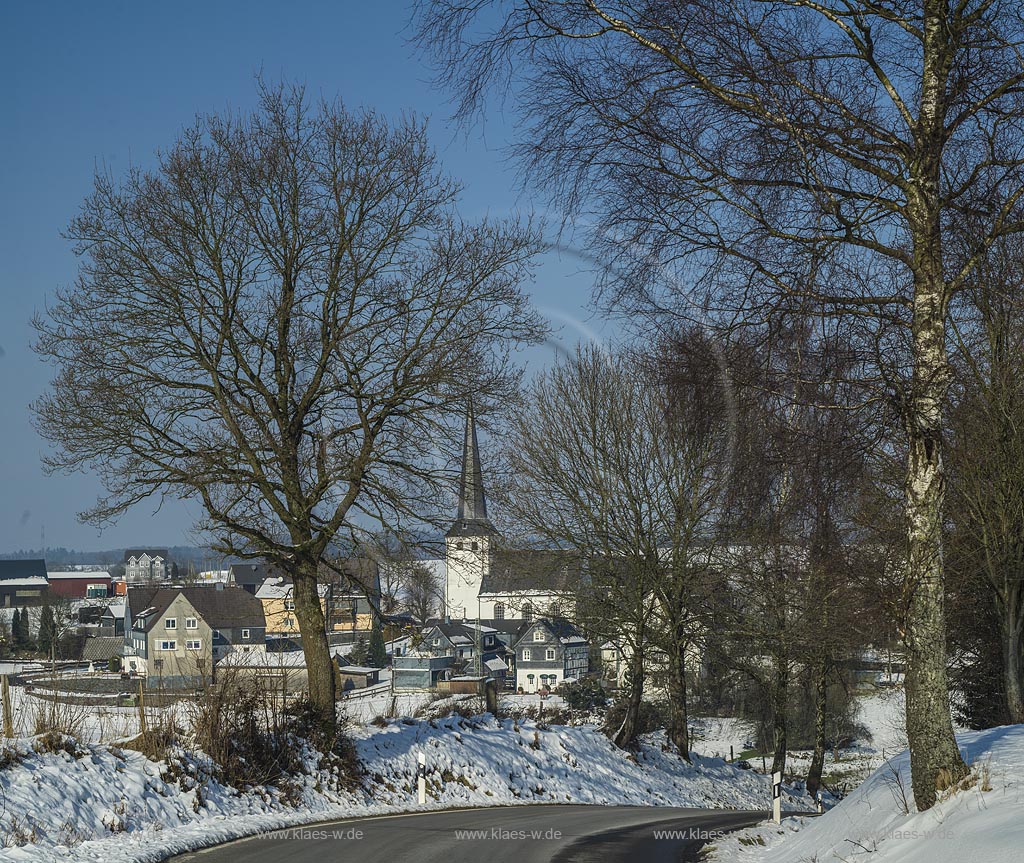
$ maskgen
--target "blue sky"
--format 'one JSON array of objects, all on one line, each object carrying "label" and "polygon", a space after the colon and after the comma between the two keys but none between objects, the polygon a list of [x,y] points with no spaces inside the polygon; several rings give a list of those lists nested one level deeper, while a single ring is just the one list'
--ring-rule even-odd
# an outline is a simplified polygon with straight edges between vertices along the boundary
[{"label": "blue sky", "polygon": [[[511,118],[493,114],[483,130],[457,130],[447,122],[448,104],[406,41],[407,5],[403,2],[177,2],[171,3],[87,2],[8,2],[0,4],[0,29],[5,35],[0,67],[4,88],[0,134],[0,383],[4,407],[0,438],[0,552],[39,547],[43,528],[47,545],[88,549],[183,542],[199,508],[181,503],[141,506],[104,531],[78,523],[74,515],[94,500],[100,486],[93,476],[44,476],[39,460],[45,446],[32,427],[28,405],[45,388],[50,372],[31,352],[33,314],[44,309],[49,294],[74,280],[76,262],[61,233],[89,190],[95,165],[106,164],[117,174],[132,164],[150,165],[155,150],[169,145],[198,112],[248,109],[255,101],[254,75],[304,83],[310,91],[394,114],[409,108],[431,117],[432,138],[448,170],[467,185],[461,213],[469,218],[542,208],[516,188],[514,167],[506,163],[502,150],[511,132]],[[546,258],[532,292],[536,303],[561,329],[560,342],[571,345],[588,329],[602,330],[588,307],[591,281],[577,260],[551,255]],[[543,362],[555,352],[548,348],[532,356],[531,363]]]}]

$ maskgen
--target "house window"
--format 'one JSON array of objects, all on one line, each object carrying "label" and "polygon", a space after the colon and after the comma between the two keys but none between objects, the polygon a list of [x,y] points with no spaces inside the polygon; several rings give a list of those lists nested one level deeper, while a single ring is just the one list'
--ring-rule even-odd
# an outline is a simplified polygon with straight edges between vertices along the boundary
[{"label": "house window", "polygon": [[250,630],[244,627],[241,631],[241,636],[242,640],[248,640],[250,637]]},{"label": "house window", "polygon": [[286,628],[291,628],[293,625],[293,620],[290,616],[283,619],[283,626]]},{"label": "house window", "polygon": [[176,624],[177,622],[176,618],[167,618],[164,622],[164,628],[167,630],[172,630],[176,629]]},{"label": "house window", "polygon": [[505,607],[503,603],[495,603],[493,609],[493,615],[495,620],[505,620]]},{"label": "house window", "polygon": [[186,640],[186,650],[197,651],[201,649],[201,640],[198,639]]},{"label": "house window", "polygon": [[461,540],[456,543],[456,549],[460,551],[464,549],[464,544]]},{"label": "house window", "polygon": [[185,620],[185,626],[186,630],[194,630],[198,629],[198,619],[193,617],[187,617]]},{"label": "house window", "polygon": [[554,661],[556,658],[556,652],[554,648],[548,648],[546,651],[546,661]]},{"label": "house window", "polygon": [[545,635],[543,630],[538,628],[534,631],[533,636],[533,642],[541,642],[545,641]]},{"label": "house window", "polygon": [[164,651],[172,651],[176,650],[176,640],[170,639],[172,640],[161,640],[159,643],[159,650]]},{"label": "house window", "polygon": [[439,637],[435,637],[432,642],[433,646],[435,646],[435,647],[440,645],[440,639]]},{"label": "house window", "polygon": [[471,543],[471,549],[476,552],[479,548],[479,543],[475,541]]},{"label": "house window", "polygon": [[294,599],[284,599],[284,609],[287,611],[295,611],[295,606]]},{"label": "house window", "polygon": [[531,602],[525,602],[522,607],[522,614],[523,620],[527,621],[531,621],[533,618],[533,607]]},{"label": "house window", "polygon": [[531,661],[531,650],[528,648],[524,648],[522,652],[522,661],[527,662]]}]

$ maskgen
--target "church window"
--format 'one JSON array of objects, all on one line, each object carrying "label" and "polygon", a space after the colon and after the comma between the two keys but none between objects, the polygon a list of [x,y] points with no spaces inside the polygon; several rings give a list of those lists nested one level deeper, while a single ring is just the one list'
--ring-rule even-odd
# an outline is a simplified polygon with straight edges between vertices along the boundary
[{"label": "church window", "polygon": [[533,618],[533,607],[531,602],[525,602],[522,607],[522,616],[525,621],[531,621]]},{"label": "church window", "polygon": [[494,604],[493,615],[495,620],[505,620],[505,608],[504,604],[499,602]]}]

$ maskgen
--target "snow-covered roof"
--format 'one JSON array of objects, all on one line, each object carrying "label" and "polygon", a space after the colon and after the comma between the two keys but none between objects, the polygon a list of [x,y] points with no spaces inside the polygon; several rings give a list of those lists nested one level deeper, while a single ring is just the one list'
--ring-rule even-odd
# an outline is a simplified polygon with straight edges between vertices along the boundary
[{"label": "snow-covered roof", "polygon": [[24,578],[18,578],[4,579],[1,584],[6,588],[45,588],[48,584],[47,579],[42,577],[26,577]]},{"label": "snow-covered roof", "polygon": [[374,668],[350,665],[352,666],[342,666],[338,668],[339,673],[354,675],[355,674],[368,674],[378,672],[380,669]]},{"label": "snow-covered roof", "polygon": [[115,618],[124,618],[126,613],[126,604],[124,600],[120,600],[109,604],[103,614],[109,614]]},{"label": "snow-covered roof", "polygon": [[[281,577],[273,577],[265,580],[256,592],[255,596],[259,599],[283,599],[293,596],[294,586],[291,580]],[[322,584],[318,586],[318,594],[322,597],[326,597],[329,587]]]},{"label": "snow-covered roof", "polygon": [[503,671],[508,669],[507,664],[498,658],[493,658],[485,662],[484,665],[489,671]]},{"label": "snow-covered roof", "polygon": [[110,575],[108,571],[91,570],[89,571],[61,571],[47,572],[47,577],[49,580],[72,579],[110,579]]}]

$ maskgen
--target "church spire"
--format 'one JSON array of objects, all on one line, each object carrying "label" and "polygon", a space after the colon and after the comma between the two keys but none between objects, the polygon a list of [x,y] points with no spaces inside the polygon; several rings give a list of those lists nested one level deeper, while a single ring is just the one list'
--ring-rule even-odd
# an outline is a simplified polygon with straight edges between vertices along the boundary
[{"label": "church spire", "polygon": [[473,403],[471,397],[468,403],[466,416],[457,519],[450,533],[464,535],[493,533],[494,529],[488,520],[481,463]]}]

